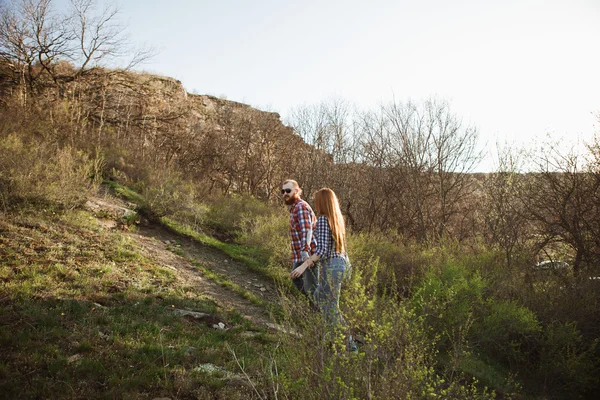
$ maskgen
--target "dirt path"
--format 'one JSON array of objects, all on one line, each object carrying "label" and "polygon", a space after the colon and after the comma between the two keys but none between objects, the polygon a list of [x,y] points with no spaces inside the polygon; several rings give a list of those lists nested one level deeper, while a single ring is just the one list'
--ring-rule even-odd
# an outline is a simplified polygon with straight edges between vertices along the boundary
[{"label": "dirt path", "polygon": [[277,289],[272,281],[263,276],[252,271],[246,267],[243,263],[233,259],[219,250],[202,244],[190,238],[179,235],[161,226],[151,226],[140,228],[140,234],[148,237],[152,237],[162,242],[166,245],[167,240],[171,243],[176,242],[186,258],[191,259],[212,270],[218,273],[228,276],[231,281],[245,288],[256,296],[268,302],[274,303],[278,301]]},{"label": "dirt path", "polygon": [[[227,277],[233,282],[245,288],[258,297],[270,303],[276,303],[278,298],[277,291],[275,285],[264,277],[251,271],[244,265],[216,249],[201,244],[194,240],[177,234],[159,225],[151,225],[140,228],[137,232],[129,233],[130,237],[144,249],[146,255],[161,265],[169,268],[177,272],[180,278],[214,300],[220,306],[224,308],[235,309],[253,323],[266,326],[270,321],[266,308],[254,304],[233,291],[214,282],[210,279],[205,277],[190,261],[197,263]],[[180,256],[169,250],[173,246],[182,250],[185,256]]]},{"label": "dirt path", "polygon": [[[225,309],[235,309],[255,324],[272,327],[268,313],[264,307],[254,304],[232,290],[222,286],[205,276],[193,263],[196,263],[215,272],[226,276],[233,282],[251,292],[257,297],[274,304],[278,302],[278,295],[276,285],[267,278],[248,269],[244,264],[233,259],[219,250],[202,244],[190,238],[176,233],[161,225],[149,223],[141,225],[137,231],[124,233],[129,237],[139,246],[143,254],[160,265],[175,271],[178,280],[197,289],[201,293],[213,299],[217,305]],[[102,198],[90,199],[86,207],[94,212],[110,210],[111,215],[125,214],[129,208],[128,204],[106,195]],[[116,228],[116,224],[107,224],[105,218],[103,224],[108,228]],[[176,254],[172,249],[177,249],[183,251],[183,256]]]}]

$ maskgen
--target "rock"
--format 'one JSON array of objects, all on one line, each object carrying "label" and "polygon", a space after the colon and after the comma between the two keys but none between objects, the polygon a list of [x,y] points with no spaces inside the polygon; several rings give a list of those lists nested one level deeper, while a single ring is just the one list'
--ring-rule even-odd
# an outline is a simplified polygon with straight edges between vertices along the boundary
[{"label": "rock", "polygon": [[260,333],[262,332],[249,331],[245,331],[240,334],[241,337],[246,338],[250,338],[248,339],[254,338],[262,334]]},{"label": "rock", "polygon": [[220,322],[217,324],[212,325],[213,328],[221,330],[225,330],[225,324],[221,322]]},{"label": "rock", "polygon": [[178,315],[185,316],[189,316],[196,319],[204,319],[212,316],[210,314],[192,311],[185,310],[181,309],[176,309],[170,308],[168,309],[173,311],[172,312]]},{"label": "rock", "polygon": [[98,220],[98,224],[102,227],[106,229],[114,229],[118,227],[118,223],[116,221],[112,220]]},{"label": "rock", "polygon": [[99,198],[92,198],[86,202],[84,207],[89,210],[95,213],[100,213],[104,214],[113,218],[121,218],[129,216],[135,214],[136,212],[130,209],[111,203]]},{"label": "rock", "polygon": [[82,355],[80,354],[75,354],[68,358],[67,361],[68,364],[72,364],[72,363],[76,362],[82,358]]},{"label": "rock", "polygon": [[202,372],[213,375],[218,374],[222,375],[225,379],[242,383],[246,380],[244,376],[240,374],[236,374],[229,371],[221,367],[217,366],[213,364],[208,363],[206,364],[202,364],[194,368],[193,370],[198,372]]},{"label": "rock", "polygon": [[281,332],[287,334],[289,334],[293,336],[301,338],[303,336],[302,335],[292,330],[288,330],[277,324],[271,323],[266,323],[266,326],[273,331]]}]

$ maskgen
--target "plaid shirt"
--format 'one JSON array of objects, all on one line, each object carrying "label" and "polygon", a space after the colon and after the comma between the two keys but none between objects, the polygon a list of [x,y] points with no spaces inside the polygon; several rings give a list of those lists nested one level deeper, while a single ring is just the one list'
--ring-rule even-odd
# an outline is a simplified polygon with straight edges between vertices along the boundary
[{"label": "plaid shirt", "polygon": [[[317,244],[314,232],[315,231],[316,219],[314,212],[308,203],[302,199],[298,199],[292,206],[290,210],[290,229],[292,253],[292,263],[300,262],[302,260],[300,252],[303,251],[307,251],[309,255],[313,254]],[[309,230],[313,231],[310,247],[307,243],[307,234]]]},{"label": "plaid shirt", "polygon": [[317,248],[315,252],[322,259],[337,257],[344,257],[345,253],[337,252],[335,243],[333,238],[332,233],[327,217],[322,215],[317,219],[316,230]]}]

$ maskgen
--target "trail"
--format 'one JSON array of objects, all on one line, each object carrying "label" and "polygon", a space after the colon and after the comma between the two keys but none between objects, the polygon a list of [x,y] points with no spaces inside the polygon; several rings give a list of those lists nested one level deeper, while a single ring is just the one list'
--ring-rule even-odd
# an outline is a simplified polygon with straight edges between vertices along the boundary
[{"label": "trail", "polygon": [[[278,329],[272,324],[267,311],[265,307],[254,304],[234,291],[215,282],[203,274],[194,264],[198,264],[203,267],[225,276],[234,283],[242,287],[268,303],[276,304],[278,300],[278,292],[275,283],[266,277],[251,270],[242,263],[236,260],[219,250],[203,244],[193,239],[175,232],[157,223],[148,222],[141,224],[138,230],[123,233],[135,242],[144,256],[173,271],[177,280],[194,288],[204,295],[212,299],[220,308],[236,310],[252,323],[261,326]],[[109,195],[103,197],[93,198],[88,201],[87,208],[95,212],[101,211],[114,215],[124,215],[132,211],[130,205]],[[115,229],[119,225],[109,220],[102,220],[105,227]],[[174,253],[175,248],[178,254]]]}]

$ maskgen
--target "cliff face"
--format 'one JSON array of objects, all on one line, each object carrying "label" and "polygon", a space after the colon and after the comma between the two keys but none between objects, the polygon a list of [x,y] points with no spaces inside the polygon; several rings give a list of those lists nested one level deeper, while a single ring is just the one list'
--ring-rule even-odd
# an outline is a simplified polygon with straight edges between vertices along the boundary
[{"label": "cliff face", "polygon": [[[212,124],[219,126],[219,118],[226,112],[258,116],[280,121],[280,116],[276,113],[260,111],[246,104],[222,99],[208,95],[196,95],[187,93],[181,82],[173,78],[152,74],[95,68],[74,79],[66,79],[61,82],[54,82],[42,74],[33,81],[22,74],[10,64],[0,61],[0,102],[11,96],[20,97],[21,102],[35,102],[40,103],[65,99],[81,109],[77,110],[96,124],[111,125],[141,125],[150,127],[161,121],[166,121],[179,124],[183,123],[192,126]],[[64,76],[68,76],[68,66]],[[292,130],[288,129],[289,133],[293,134]]]},{"label": "cliff face", "polygon": [[267,118],[276,121],[280,121],[279,114],[257,110],[246,104],[221,99],[207,95],[195,95],[187,93],[180,81],[167,77],[157,75],[134,73],[113,72],[98,79],[98,76],[73,84],[69,91],[69,95],[82,98],[87,105],[93,119],[98,120],[102,118],[112,123],[143,122],[157,128],[160,121],[181,126],[207,128],[219,130],[223,123],[221,119],[225,114],[230,113],[256,118]]},{"label": "cliff face", "polygon": [[262,198],[276,196],[277,188],[282,180],[291,176],[298,177],[303,173],[309,174],[314,165],[315,157],[329,165],[331,159],[327,154],[315,151],[288,127],[282,123],[278,113],[260,111],[248,105],[211,96],[188,94],[179,80],[163,76],[107,69],[91,69],[73,79],[68,78],[69,70],[65,65],[64,79],[58,82],[41,74],[35,81],[21,75],[5,65],[0,71],[0,102],[16,104],[23,109],[34,109],[43,116],[49,115],[56,141],[111,154],[113,158],[107,161],[109,170],[113,167],[131,177],[144,176],[148,167],[164,171],[172,169],[186,178],[198,182],[205,182],[210,191],[221,191],[227,193],[249,193]]}]

